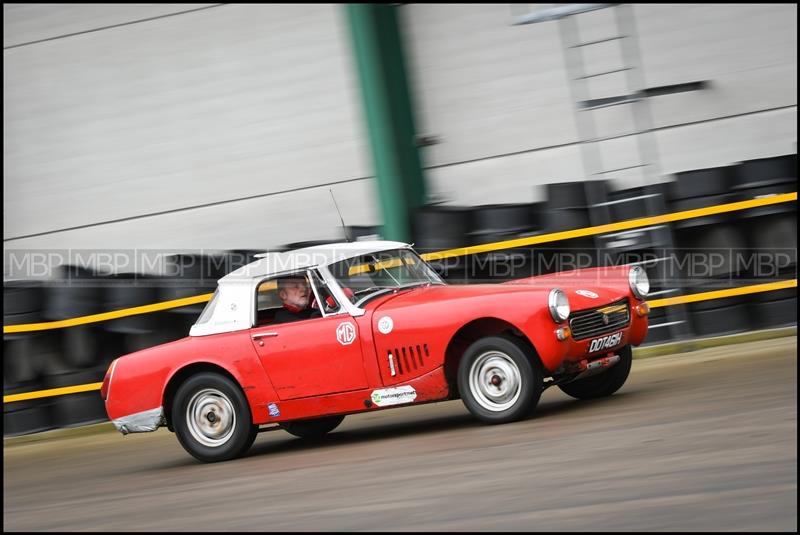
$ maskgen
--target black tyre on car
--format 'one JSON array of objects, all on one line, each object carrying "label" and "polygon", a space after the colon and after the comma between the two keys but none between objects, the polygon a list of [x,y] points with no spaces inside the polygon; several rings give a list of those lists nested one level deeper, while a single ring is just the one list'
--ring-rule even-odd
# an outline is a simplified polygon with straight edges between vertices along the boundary
[{"label": "black tyre on car", "polygon": [[493,424],[505,423],[518,420],[528,415],[537,405],[542,392],[543,378],[537,363],[531,361],[535,358],[530,348],[525,346],[521,341],[509,336],[490,336],[478,340],[468,347],[459,363],[458,372],[458,386],[462,400],[469,411],[482,422]]},{"label": "black tyre on car", "polygon": [[326,417],[285,422],[279,423],[280,427],[295,436],[306,439],[312,440],[319,439],[336,428],[341,424],[345,417],[344,415],[338,415]]},{"label": "black tyre on car", "polygon": [[620,359],[616,364],[601,373],[594,375],[568,383],[558,385],[561,390],[567,394],[578,399],[590,399],[609,396],[621,388],[628,378],[631,369],[632,361],[632,350],[630,344],[617,351]]},{"label": "black tyre on car", "polygon": [[248,450],[254,441],[258,432],[258,426],[253,424],[249,405],[242,391],[237,384],[227,377],[216,373],[204,372],[192,376],[180,385],[176,393],[172,409],[172,419],[174,430],[181,445],[194,457],[205,462],[214,462],[228,460],[239,456]]}]

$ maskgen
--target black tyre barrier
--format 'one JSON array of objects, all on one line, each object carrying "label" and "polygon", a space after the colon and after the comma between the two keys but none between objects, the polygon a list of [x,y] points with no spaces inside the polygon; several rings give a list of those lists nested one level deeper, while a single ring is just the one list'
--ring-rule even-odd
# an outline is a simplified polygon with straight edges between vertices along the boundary
[{"label": "black tyre barrier", "polygon": [[685,281],[687,286],[702,284],[705,278],[717,279],[721,277],[732,278],[737,272],[738,267],[737,254],[746,254],[747,244],[735,226],[729,225],[717,225],[715,226],[706,226],[701,229],[681,229],[675,233],[676,251],[676,258],[681,278]]},{"label": "black tyre barrier", "polygon": [[99,351],[100,347],[99,343],[100,332],[101,328],[95,324],[89,324],[70,327],[62,330],[62,350],[64,357],[66,363],[74,369],[86,368],[98,365],[100,358]]},{"label": "black tyre barrier", "polygon": [[691,314],[693,330],[696,336],[704,336],[730,334],[745,331],[752,328],[752,325],[746,299],[743,295],[734,297],[690,303],[689,307]]},{"label": "black tyre barrier", "polygon": [[[131,273],[124,273],[107,278],[103,289],[104,309],[108,311],[114,311],[152,304],[157,302],[159,298],[156,282],[153,278]],[[104,322],[102,325],[107,331],[119,333],[129,333],[133,334],[151,332],[159,328],[154,314],[139,314]]]},{"label": "black tyre barrier", "polygon": [[25,337],[13,339],[4,339],[3,348],[3,368],[4,380],[11,384],[15,384],[29,382],[37,380],[40,376],[45,365],[41,356],[37,351],[37,339],[43,337],[29,335]]},{"label": "black tyre barrier", "polygon": [[594,219],[600,224],[608,222],[608,210],[605,204],[609,188],[608,181],[604,180],[594,181],[555,183],[547,185],[547,200],[545,206],[545,213],[544,224],[546,232],[555,232],[591,226]]},{"label": "black tyre barrier", "polygon": [[525,235],[531,235],[535,232],[542,230],[541,215],[544,211],[544,203],[528,203],[524,204],[501,204],[477,206],[472,209],[471,222],[472,227],[469,233],[470,242],[475,245],[509,240]]},{"label": "black tyre barrier", "polygon": [[[36,281],[4,281],[3,298],[4,316],[12,316],[41,311],[44,299],[44,292],[40,282]],[[7,326],[10,323],[4,322]]]},{"label": "black tyre barrier", "polygon": [[12,384],[37,380],[48,373],[68,371],[71,366],[64,361],[60,334],[51,330],[42,332],[29,333],[23,338],[6,339],[4,343],[3,364],[4,378]]},{"label": "black tyre barrier", "polygon": [[[415,212],[413,226],[415,249],[422,254],[472,245],[468,239],[468,233],[471,228],[471,212],[468,208],[431,205],[418,208]],[[444,259],[431,261],[431,266],[447,280],[454,283],[461,283],[468,282],[467,260],[463,255]]]},{"label": "black tyre barrier", "polygon": [[[57,427],[71,427],[104,421],[108,420],[103,400],[98,389],[86,392],[76,393],[46,398],[52,423]],[[44,379],[43,386],[46,389],[67,387],[102,382],[107,368],[96,367],[84,370],[49,376]]]},{"label": "black tyre barrier", "polygon": [[[760,187],[737,190],[736,189],[732,197],[733,201],[742,201],[782,194],[797,191],[797,186],[796,182],[784,182]],[[744,211],[737,215],[739,219],[748,220],[778,214],[797,213],[797,206],[796,202],[786,202],[752,208]]]},{"label": "black tyre barrier", "polygon": [[591,204],[594,204],[597,199],[605,199],[610,188],[608,180],[595,180],[591,181],[586,181],[551,183],[546,185],[547,203],[548,210],[557,209],[585,208]]},{"label": "black tyre barrier", "polygon": [[[672,200],[669,205],[670,212],[677,212],[690,210],[734,202],[732,193],[725,194],[684,199]],[[726,213],[717,214],[680,220],[673,223],[675,230],[682,229],[718,225],[726,223],[737,216]]]},{"label": "black tyre barrier", "polygon": [[468,232],[472,229],[471,216],[471,209],[460,207],[432,206],[423,206],[415,211],[415,215],[413,223],[414,239],[417,248],[425,253],[472,245],[468,239]]},{"label": "black tyre barrier", "polygon": [[702,197],[712,197],[724,194],[730,191],[732,183],[731,177],[734,165],[721,167],[694,170],[675,173],[675,181],[668,184],[669,196],[672,200]]},{"label": "black tyre barrier", "polygon": [[797,322],[797,287],[788,289],[754,294],[750,303],[750,315],[754,322],[757,328],[772,328],[796,324]]},{"label": "black tyre barrier", "polygon": [[[186,254],[169,255],[165,262],[165,276],[161,281],[162,286],[158,288],[159,301],[168,301],[210,293],[216,290],[218,280],[224,276],[225,257],[217,256]],[[169,309],[171,313],[198,316],[202,311],[206,303],[205,302],[173,309]]]},{"label": "black tyre barrier", "polygon": [[44,317],[48,320],[60,320],[89,315],[102,312],[102,304],[100,283],[92,270],[88,270],[79,266],[69,265],[60,265],[55,271],[57,278],[46,286],[44,308]]},{"label": "black tyre barrier", "polygon": [[[3,432],[4,436],[15,436],[45,431],[56,427],[52,422],[48,408],[44,399],[33,399],[8,403],[4,403],[4,415]],[[43,387],[41,381],[37,380],[9,385],[4,382],[3,396],[41,390]]]},{"label": "black tyre barrier", "polygon": [[545,230],[549,233],[577,229],[591,226],[589,212],[586,207],[579,207],[575,208],[558,208],[548,209],[545,216]]},{"label": "black tyre barrier", "polygon": [[609,212],[609,222],[618,222],[668,213],[667,203],[669,196],[667,183],[659,183],[645,186],[612,191],[608,195],[609,200],[606,204]]},{"label": "black tyre barrier", "polygon": [[613,254],[619,251],[655,250],[661,248],[666,248],[671,238],[669,228],[663,225],[650,228],[635,229],[596,236],[598,247],[602,250]]},{"label": "black tyre barrier", "polygon": [[789,182],[796,182],[797,176],[797,153],[788,155],[743,161],[734,167],[732,175],[732,188],[737,189],[745,189],[756,188]]},{"label": "black tyre barrier", "polygon": [[570,239],[550,244],[533,247],[531,261],[531,271],[533,275],[542,275],[556,272],[599,266],[598,252],[594,239],[590,236]]},{"label": "black tyre barrier", "polygon": [[[740,232],[746,243],[746,250],[741,261],[742,266],[740,277],[754,280],[765,279],[765,283],[779,276],[779,272],[797,264],[797,213],[772,214],[757,218],[741,220],[737,224]],[[790,274],[795,273],[789,278],[796,278],[796,270],[790,270]]]}]

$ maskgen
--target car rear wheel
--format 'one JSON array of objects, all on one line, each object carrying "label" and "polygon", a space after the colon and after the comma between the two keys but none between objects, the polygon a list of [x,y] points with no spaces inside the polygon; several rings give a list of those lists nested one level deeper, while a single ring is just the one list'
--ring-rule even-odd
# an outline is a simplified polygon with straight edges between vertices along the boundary
[{"label": "car rear wheel", "polygon": [[510,422],[523,418],[535,408],[541,395],[543,378],[539,369],[531,363],[530,351],[520,342],[512,337],[502,336],[492,336],[480,339],[469,346],[459,364],[458,373],[458,385],[462,400],[470,412],[477,418],[486,423],[494,424]]},{"label": "car rear wheel", "polygon": [[306,439],[318,439],[330,432],[341,424],[345,417],[344,415],[286,422],[279,423],[280,427],[295,436]]},{"label": "car rear wheel", "polygon": [[230,379],[220,374],[204,372],[192,376],[180,385],[176,393],[172,411],[173,424],[178,440],[185,450],[197,459],[206,462],[214,462],[232,459],[244,453],[252,444],[258,432],[258,426],[253,424],[249,405],[239,386]]},{"label": "car rear wheel", "polygon": [[567,394],[578,399],[590,399],[609,396],[621,388],[626,381],[629,375],[632,363],[632,350],[629,344],[617,352],[620,359],[616,364],[601,373],[572,382],[558,385],[561,390]]}]

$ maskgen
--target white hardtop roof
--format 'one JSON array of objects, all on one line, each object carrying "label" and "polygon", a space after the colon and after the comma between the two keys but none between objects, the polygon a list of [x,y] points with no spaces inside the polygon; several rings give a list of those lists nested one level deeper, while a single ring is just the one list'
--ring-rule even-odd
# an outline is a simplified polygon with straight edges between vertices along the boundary
[{"label": "white hardtop roof", "polygon": [[344,242],[321,245],[283,252],[267,253],[261,258],[234,271],[219,280],[220,283],[246,280],[264,277],[281,273],[330,264],[365,254],[401,248],[410,248],[410,245],[402,242],[388,241],[360,241],[351,243]]}]

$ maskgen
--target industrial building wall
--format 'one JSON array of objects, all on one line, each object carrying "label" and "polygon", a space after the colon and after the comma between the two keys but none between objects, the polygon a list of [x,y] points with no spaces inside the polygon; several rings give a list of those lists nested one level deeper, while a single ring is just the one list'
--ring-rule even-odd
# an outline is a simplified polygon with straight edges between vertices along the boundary
[{"label": "industrial building wall", "polygon": [[[4,13],[4,248],[265,248],[297,241],[342,236],[328,190],[332,188],[349,225],[381,222],[350,37],[342,5],[44,5],[5,4]],[[439,137],[441,142],[421,150],[430,192],[452,204],[484,204],[543,200],[541,184],[585,178],[558,22],[513,26],[512,20],[525,6],[406,4],[399,8],[419,133]],[[634,5],[638,35],[647,87],[703,80],[710,82],[708,89],[650,98],[664,180],[670,173],[796,152],[797,5]],[[581,40],[616,34],[612,8],[578,16]],[[637,146],[632,136],[603,147],[607,165],[622,167]],[[597,71],[623,61],[611,44],[586,58]],[[610,111],[602,126],[606,134],[625,127],[622,107]],[[619,92],[623,82],[612,77],[592,87],[594,97]],[[620,187],[640,184],[641,175],[616,173],[609,177]]]},{"label": "industrial building wall", "polygon": [[337,5],[5,5],[4,12],[4,242],[5,248],[263,248],[300,240],[340,237],[342,230],[328,190],[332,188],[349,224],[375,224],[378,220],[356,76],[344,13]]},{"label": "industrial building wall", "polygon": [[[426,148],[423,156],[432,193],[452,204],[480,204],[544,200],[543,183],[582,180],[584,174],[563,46],[557,21],[512,26],[513,17],[531,11],[535,5],[444,5],[420,4],[403,6],[402,12],[418,112],[418,127],[427,135],[440,137],[441,143]],[[671,173],[796,152],[797,128],[797,5],[633,5],[646,88],[697,81],[709,81],[708,89],[649,98],[663,180]],[[619,36],[613,8],[576,15],[579,43]],[[589,47],[583,51],[587,74],[608,71],[625,66],[619,40]],[[605,169],[624,167],[638,154],[635,136],[604,143],[601,148]],[[630,106],[618,106],[595,112],[599,137],[630,131]],[[591,79],[590,98],[626,94],[625,72]],[[595,178],[609,178],[618,187],[641,186],[641,172],[633,170]]]}]

